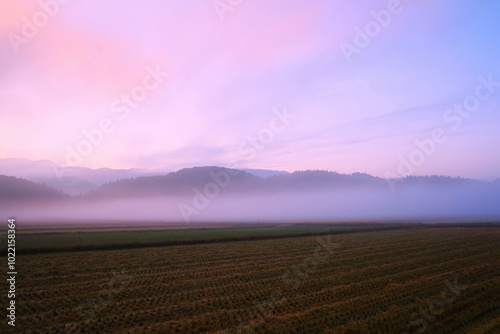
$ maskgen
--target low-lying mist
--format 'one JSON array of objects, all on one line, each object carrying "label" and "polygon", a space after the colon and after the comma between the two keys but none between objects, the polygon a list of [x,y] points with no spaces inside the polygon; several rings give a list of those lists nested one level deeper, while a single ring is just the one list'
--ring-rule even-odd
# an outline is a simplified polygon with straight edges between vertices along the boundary
[{"label": "low-lying mist", "polygon": [[246,194],[240,193],[225,193],[223,189],[217,194],[193,192],[192,196],[162,196],[135,198],[91,199],[75,198],[50,202],[25,202],[21,204],[4,207],[1,211],[4,220],[12,216],[21,221],[37,222],[66,221],[135,221],[139,224],[153,221],[182,223],[219,222],[333,221],[384,220],[423,220],[472,221],[500,219],[500,187],[480,187],[476,185],[444,186],[419,186],[407,187],[393,192],[386,188],[359,187],[352,189],[307,192]]}]

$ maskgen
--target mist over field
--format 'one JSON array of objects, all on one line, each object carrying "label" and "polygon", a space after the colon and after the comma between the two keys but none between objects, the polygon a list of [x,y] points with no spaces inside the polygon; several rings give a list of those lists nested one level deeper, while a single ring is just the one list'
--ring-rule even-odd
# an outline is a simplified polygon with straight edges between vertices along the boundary
[{"label": "mist over field", "polygon": [[15,212],[20,220],[45,222],[58,221],[108,221],[112,220],[135,221],[139,224],[154,221],[190,223],[203,222],[271,222],[323,221],[394,220],[450,221],[467,220],[491,220],[500,218],[500,186],[486,183],[485,184],[440,186],[415,185],[392,191],[387,187],[359,186],[352,189],[296,191],[279,193],[257,192],[248,194],[240,193],[226,193],[224,188],[215,196],[209,192],[198,191],[177,196],[167,195],[148,195],[141,197],[120,196],[109,198],[67,198],[49,202],[45,201],[27,201],[17,205],[9,204],[9,208],[1,212]]}]

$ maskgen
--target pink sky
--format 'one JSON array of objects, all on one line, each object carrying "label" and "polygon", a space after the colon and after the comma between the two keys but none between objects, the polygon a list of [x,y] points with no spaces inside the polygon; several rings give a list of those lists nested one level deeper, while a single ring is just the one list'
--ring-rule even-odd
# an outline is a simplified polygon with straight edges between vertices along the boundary
[{"label": "pink sky", "polygon": [[[227,165],[232,162],[241,167],[278,169],[282,170],[323,169],[349,173],[359,171],[381,176],[397,170],[401,157],[408,158],[417,147],[414,141],[428,139],[435,128],[444,128],[448,138],[414,170],[414,174],[441,174],[482,178],[499,178],[500,160],[497,150],[500,137],[499,96],[496,91],[456,129],[442,119],[446,110],[473,93],[480,76],[492,75],[500,81],[497,37],[492,33],[499,25],[489,13],[494,9],[476,9],[473,16],[468,1],[417,2],[401,1],[400,10],[370,43],[348,61],[341,50],[342,43],[353,43],[356,29],[373,20],[372,11],[386,10],[390,1],[370,1],[369,5],[343,1],[311,0],[242,1],[220,16],[210,0],[126,2],[118,1],[70,1],[61,5],[35,35],[16,47],[12,44],[13,36],[23,36],[23,26],[42,11],[42,5],[56,0],[22,2],[14,0],[0,2],[0,158],[47,159],[69,165],[68,152],[85,146],[82,142],[88,140],[82,132],[96,130],[104,119],[113,130],[103,134],[77,164],[82,166],[124,168],[134,167],[175,169],[197,165]],[[143,81],[153,82],[148,73],[156,68],[167,75],[124,117],[122,97],[140,89]],[[250,136],[265,136],[277,110],[286,110],[295,117],[267,142],[252,146]]]}]

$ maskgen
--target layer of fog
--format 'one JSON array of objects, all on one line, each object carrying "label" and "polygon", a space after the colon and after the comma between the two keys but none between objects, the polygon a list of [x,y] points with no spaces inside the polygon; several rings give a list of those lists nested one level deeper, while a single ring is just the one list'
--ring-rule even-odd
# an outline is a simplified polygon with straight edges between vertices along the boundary
[{"label": "layer of fog", "polygon": [[216,196],[204,195],[177,197],[164,197],[127,199],[89,200],[74,199],[48,204],[32,203],[16,206],[0,207],[1,218],[15,217],[22,221],[49,221],[116,220],[144,222],[159,221],[182,223],[217,222],[315,221],[396,220],[429,220],[433,219],[455,221],[500,220],[500,187],[452,186],[454,187],[431,187],[419,188],[415,187],[397,191],[366,189],[328,191],[324,192],[263,195],[242,195],[226,194],[223,190]]}]

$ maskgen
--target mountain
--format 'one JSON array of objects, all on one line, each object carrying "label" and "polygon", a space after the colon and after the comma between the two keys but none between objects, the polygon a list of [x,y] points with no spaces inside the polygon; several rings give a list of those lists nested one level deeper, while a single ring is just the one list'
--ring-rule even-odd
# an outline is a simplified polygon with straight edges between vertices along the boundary
[{"label": "mountain", "polygon": [[240,169],[243,171],[250,174],[261,177],[262,178],[266,178],[279,175],[288,174],[288,172],[284,171],[271,170],[261,169]]},{"label": "mountain", "polygon": [[211,184],[228,192],[238,192],[242,193],[255,190],[262,185],[264,179],[240,170],[230,169],[212,166],[213,167],[199,167],[187,168],[164,175],[139,177],[131,179],[125,179],[105,184],[98,189],[91,192],[85,197],[91,198],[100,197],[120,197],[125,196],[129,197],[140,196],[171,195],[185,195],[192,194],[195,187],[201,190]]},{"label": "mountain", "polygon": [[69,196],[55,189],[43,184],[38,184],[24,179],[8,176],[0,175],[0,201],[7,201],[12,200],[16,201],[23,200],[57,200],[70,198]]},{"label": "mountain", "polygon": [[290,173],[280,173],[264,178],[257,176],[245,171],[213,166],[209,167],[201,167],[187,168],[166,175],[149,177],[140,177],[112,182],[104,185],[98,189],[89,193],[88,197],[152,196],[159,195],[184,195],[193,194],[193,188],[201,191],[207,187],[211,188],[210,184],[215,184],[227,194],[234,193],[246,194],[261,193],[279,193],[322,190],[361,185],[368,186],[385,186],[385,180],[365,174],[356,173],[349,175],[325,171],[305,171]]},{"label": "mountain", "polygon": [[[222,179],[217,182],[224,183],[227,174],[230,180],[227,186],[222,187],[225,193],[266,193],[305,192],[335,189],[346,189],[360,187],[376,188],[385,191],[402,191],[407,188],[422,187],[450,187],[454,185],[473,184],[477,186],[484,186],[485,182],[468,179],[454,178],[443,176],[411,176],[399,179],[388,180],[362,173],[342,174],[334,172],[317,170],[298,171],[291,173],[275,170],[253,169],[244,169],[238,170],[212,166],[204,167],[185,168],[176,172],[167,173],[161,170],[131,169],[116,169],[106,168],[94,169],[83,167],[67,167],[48,160],[36,161],[21,159],[0,159],[0,175],[12,176],[25,179],[37,183],[42,183],[61,192],[74,196],[90,194],[84,197],[116,197],[125,196],[129,197],[163,195],[179,195],[192,194],[194,188],[202,190],[206,185],[217,181],[210,175],[219,175]],[[500,185],[500,178],[492,184]]]},{"label": "mountain", "polygon": [[[304,221],[398,219],[447,220],[497,220],[500,216],[500,182],[489,182],[441,176],[412,176],[400,179],[385,179],[361,173],[346,174],[317,170],[302,171],[271,176],[264,178],[239,170],[210,166],[183,169],[163,175],[126,178],[106,183],[86,194],[67,200],[55,200],[43,205],[30,199],[64,199],[65,195],[52,188],[25,180],[3,176],[0,180],[1,197],[0,204],[0,215],[8,213],[28,221],[47,219],[72,220],[91,219],[188,222],[195,221]],[[16,200],[16,207],[5,199]]]},{"label": "mountain", "polygon": [[[133,169],[118,169],[106,168],[94,169],[83,167],[78,167],[64,166],[58,163],[48,160],[33,161],[24,159],[17,159],[7,158],[5,159],[0,159],[0,174],[22,178],[35,182],[45,184],[73,196],[84,194],[97,189],[103,184],[125,179],[131,179],[143,176],[151,176],[164,175],[168,173],[167,169],[152,170],[131,168]],[[245,172],[261,178],[267,178],[273,176],[287,174],[288,172],[282,171],[259,169],[241,169]]]},{"label": "mountain", "polygon": [[312,191],[334,189],[349,187],[365,186],[372,187],[377,187],[386,186],[386,183],[384,179],[361,173],[345,174],[334,172],[318,170],[309,170],[305,171],[297,171],[293,173],[274,176],[267,179],[267,187],[275,191]]},{"label": "mountain", "polygon": [[39,183],[43,183],[58,190],[71,195],[80,195],[99,188],[102,184],[113,181],[141,176],[153,175],[163,173],[162,171],[153,171],[142,169],[116,169],[106,168],[94,169],[83,167],[68,167],[49,160],[34,161],[23,159],[0,159],[0,174],[10,176],[18,177]]},{"label": "mountain", "polygon": [[[225,194],[271,194],[304,193],[337,190],[343,191],[360,189],[369,190],[375,190],[387,193],[391,192],[390,184],[385,179],[362,173],[342,174],[334,172],[317,170],[300,171],[261,178],[244,171],[212,166],[210,167],[200,167],[186,168],[166,175],[142,177],[120,180],[108,183],[93,191],[84,197],[88,198],[125,197],[137,197],[165,195],[179,196],[194,194],[195,190],[220,192],[223,188]],[[484,186],[484,182],[467,179],[438,176],[411,176],[394,181],[394,191],[401,192],[407,189],[422,188],[429,189],[467,185]]]}]

